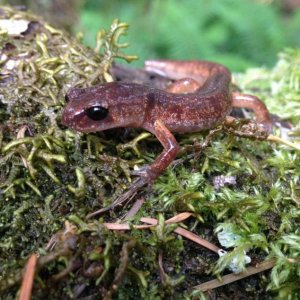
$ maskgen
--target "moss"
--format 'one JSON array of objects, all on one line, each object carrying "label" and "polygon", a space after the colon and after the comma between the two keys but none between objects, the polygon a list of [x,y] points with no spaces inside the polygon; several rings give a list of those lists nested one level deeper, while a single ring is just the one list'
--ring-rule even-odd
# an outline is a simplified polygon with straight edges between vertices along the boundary
[{"label": "moss", "polygon": [[[130,173],[134,166],[151,162],[161,150],[157,141],[148,134],[139,136],[135,130],[126,134],[106,133],[84,134],[72,132],[60,124],[60,116],[65,103],[64,96],[69,87],[90,85],[112,80],[109,70],[115,57],[132,60],[121,52],[123,46],[118,40],[127,28],[126,24],[115,21],[108,31],[101,30],[97,36],[97,49],[84,48],[81,43],[27,12],[19,12],[9,8],[1,8],[1,19],[29,19],[31,28],[18,37],[12,37],[3,31],[0,35],[2,53],[0,85],[0,147],[0,290],[2,299],[11,299],[15,297],[20,281],[20,270],[31,251],[41,254],[37,284],[34,288],[33,299],[39,299],[49,294],[54,299],[114,294],[113,283],[117,285],[116,299],[131,299],[135,297],[154,299],[189,296],[189,288],[209,278],[208,272],[222,273],[229,264],[232,257],[237,257],[242,268],[244,267],[244,251],[260,261],[269,256],[277,259],[267,288],[281,297],[299,294],[299,251],[300,151],[258,139],[244,139],[221,127],[210,135],[210,143],[206,143],[207,133],[184,135],[176,137],[184,150],[173,166],[157,179],[151,192],[146,188],[138,193],[148,198],[139,212],[130,222],[134,225],[141,216],[151,216],[159,219],[159,224],[151,230],[133,230],[128,233],[118,233],[107,230],[102,222],[124,215],[123,211],[110,212],[99,219],[85,221],[86,215],[110,203],[128,187],[133,178]],[[300,139],[299,88],[299,50],[288,49],[280,55],[277,65],[272,69],[255,69],[235,76],[235,82],[244,91],[252,93],[265,99],[271,111],[298,126],[290,135],[295,142]],[[164,220],[182,211],[193,211],[194,219],[183,226],[213,242],[218,243],[214,232],[224,232],[236,236],[229,253],[218,260],[214,254],[174,235],[175,225],[165,225]],[[218,187],[214,180],[219,176],[232,176],[237,182]],[[165,274],[159,274],[158,258],[162,255]],[[207,145],[198,154],[195,148],[204,141]],[[266,289],[267,283],[257,283],[257,289]],[[185,281],[180,274],[185,270]]]}]

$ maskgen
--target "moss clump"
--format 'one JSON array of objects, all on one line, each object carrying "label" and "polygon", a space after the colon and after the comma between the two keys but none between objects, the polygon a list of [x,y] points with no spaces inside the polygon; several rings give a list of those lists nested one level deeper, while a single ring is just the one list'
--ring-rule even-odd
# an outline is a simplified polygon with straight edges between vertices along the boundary
[{"label": "moss clump", "polygon": [[[137,164],[150,163],[161,150],[158,142],[147,134],[138,139],[138,145],[128,142],[137,136],[137,131],[87,134],[74,133],[60,125],[60,117],[66,91],[72,86],[87,86],[112,80],[109,70],[115,57],[132,60],[119,51],[125,46],[117,41],[128,25],[115,21],[109,31],[99,31],[96,49],[87,49],[74,39],[27,12],[19,12],[9,8],[1,8],[0,21],[4,19],[29,20],[26,31],[15,37],[2,30],[0,36],[1,45],[0,104],[0,190],[0,290],[2,299],[11,299],[15,297],[20,279],[20,269],[31,252],[40,253],[38,279],[32,296],[36,300],[51,294],[52,299],[84,297],[113,297],[120,299],[145,298],[149,299],[189,297],[191,287],[210,279],[209,270],[219,274],[230,264],[229,258],[237,256],[240,267],[244,267],[244,250],[253,260],[261,261],[269,257],[275,258],[275,266],[271,274],[271,283],[256,279],[254,288],[248,292],[249,298],[267,294],[266,288],[282,297],[288,295],[298,296],[299,253],[300,153],[283,146],[277,146],[265,141],[244,139],[226,131],[217,130],[200,156],[193,152],[197,145],[205,140],[206,133],[177,136],[178,140],[185,150],[175,167],[170,167],[155,183],[152,190],[139,191],[149,198],[131,222],[133,224],[142,216],[158,217],[158,225],[152,230],[133,230],[128,233],[118,233],[107,230],[103,219],[83,221],[87,214],[106,205],[123,192],[133,179],[130,172]],[[288,50],[280,55],[278,63],[272,70],[258,69],[236,76],[236,83],[244,90],[265,98],[271,108],[278,108],[284,99],[288,104],[277,112],[296,125],[300,122],[298,111],[299,103],[298,50]],[[214,231],[225,233],[235,237],[228,255],[218,259],[216,255],[174,235],[175,225],[165,225],[164,220],[182,211],[192,211],[195,219],[185,224],[187,228],[213,242],[218,243]],[[105,220],[124,215],[121,210],[105,214]],[[217,184],[223,177],[234,178],[231,184]],[[291,133],[296,142],[300,135],[297,129]],[[164,272],[159,261],[162,257]],[[226,288],[215,292],[226,292]]]}]

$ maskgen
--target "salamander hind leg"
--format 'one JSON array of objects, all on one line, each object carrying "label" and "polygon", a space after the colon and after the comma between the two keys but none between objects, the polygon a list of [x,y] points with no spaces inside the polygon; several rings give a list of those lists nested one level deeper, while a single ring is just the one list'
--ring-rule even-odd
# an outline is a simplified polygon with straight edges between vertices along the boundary
[{"label": "salamander hind leg", "polygon": [[271,120],[270,114],[265,104],[258,98],[252,95],[237,93],[233,93],[232,96],[232,105],[233,107],[246,108],[253,110],[254,113],[256,117],[256,121],[262,125],[264,129],[265,130],[269,133],[271,133],[272,132],[273,124]]}]

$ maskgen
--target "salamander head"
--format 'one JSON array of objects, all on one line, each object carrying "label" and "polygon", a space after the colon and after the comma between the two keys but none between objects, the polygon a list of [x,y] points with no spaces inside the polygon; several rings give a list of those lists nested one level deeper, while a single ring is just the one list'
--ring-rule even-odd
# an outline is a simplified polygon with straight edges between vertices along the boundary
[{"label": "salamander head", "polygon": [[67,126],[78,131],[85,132],[95,132],[117,127],[139,127],[142,122],[144,114],[143,97],[143,90],[141,85],[139,85],[128,83],[113,82],[98,85],[98,86],[79,89],[77,88],[72,89],[67,93],[65,97],[68,102],[63,112],[62,119],[62,123]]}]

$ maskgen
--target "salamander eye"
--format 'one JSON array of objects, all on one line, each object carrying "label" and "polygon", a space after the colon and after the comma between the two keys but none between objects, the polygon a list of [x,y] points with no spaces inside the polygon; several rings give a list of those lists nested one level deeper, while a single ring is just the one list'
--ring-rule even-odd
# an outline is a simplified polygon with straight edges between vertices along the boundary
[{"label": "salamander eye", "polygon": [[107,117],[108,113],[108,109],[104,107],[100,106],[94,106],[89,108],[85,111],[87,116],[91,119],[95,121],[99,121],[102,120]]}]

